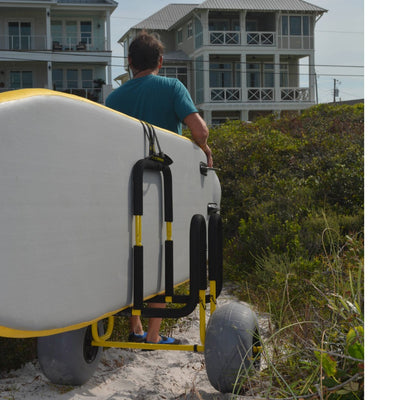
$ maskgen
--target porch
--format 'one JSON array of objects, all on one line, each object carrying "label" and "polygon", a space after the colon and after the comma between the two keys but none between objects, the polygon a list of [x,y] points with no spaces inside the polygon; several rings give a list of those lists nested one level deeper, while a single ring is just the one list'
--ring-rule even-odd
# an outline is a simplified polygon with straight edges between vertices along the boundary
[{"label": "porch", "polygon": [[111,85],[105,85],[105,76],[106,72],[104,66],[98,65],[71,65],[68,63],[56,63],[36,61],[24,62],[7,61],[1,63],[0,74],[0,92],[29,88],[46,88],[83,97],[96,102],[103,103],[109,92]]},{"label": "porch", "polygon": [[310,33],[314,31],[312,29],[313,19],[308,15],[283,15],[271,12],[254,12],[238,11],[226,12],[212,11],[208,13],[207,24],[207,31],[204,45],[221,46],[245,46],[293,49],[300,49],[309,50],[314,48],[314,36]]}]

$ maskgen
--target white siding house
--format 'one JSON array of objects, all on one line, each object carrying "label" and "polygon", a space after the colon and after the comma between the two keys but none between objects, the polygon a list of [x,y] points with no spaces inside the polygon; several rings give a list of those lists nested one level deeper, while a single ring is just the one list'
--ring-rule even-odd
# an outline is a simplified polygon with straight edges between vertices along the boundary
[{"label": "white siding house", "polygon": [[24,88],[46,88],[75,94],[86,97],[95,101],[102,102],[111,88],[111,54],[110,31],[110,16],[118,4],[112,0],[22,0],[14,1],[0,0],[0,91]]},{"label": "white siding house", "polygon": [[[157,32],[166,47],[164,58],[164,67],[159,74],[178,77],[186,84],[197,107],[209,125],[231,119],[252,120],[258,116],[271,112],[291,111],[305,109],[316,103],[314,30],[316,23],[326,10],[301,0],[207,0],[199,4],[170,4],[131,28],[119,41],[124,47],[126,57],[130,41],[143,29],[149,32]],[[122,82],[129,77],[125,75],[119,78]]]}]

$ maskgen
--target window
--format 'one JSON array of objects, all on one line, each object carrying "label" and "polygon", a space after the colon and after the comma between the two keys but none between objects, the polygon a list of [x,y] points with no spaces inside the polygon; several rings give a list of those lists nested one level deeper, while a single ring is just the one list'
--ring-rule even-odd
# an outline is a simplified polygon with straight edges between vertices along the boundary
[{"label": "window", "polygon": [[52,73],[53,87],[54,90],[61,89],[64,87],[63,78],[63,70],[61,69],[52,69]]},{"label": "window", "polygon": [[281,64],[280,67],[280,86],[283,87],[288,87],[289,85],[289,77],[288,64]]},{"label": "window", "polygon": [[80,41],[83,43],[87,44],[91,44],[92,42],[92,25],[91,21],[81,21],[80,24]]},{"label": "window", "polygon": [[251,32],[253,32],[258,31],[257,22],[256,20],[247,20],[246,23],[246,31]]},{"label": "window", "polygon": [[183,36],[182,29],[179,29],[177,32],[177,41],[178,45],[180,42],[181,44],[183,40]]},{"label": "window", "polygon": [[203,28],[201,22],[196,17],[195,22],[195,47],[196,49],[200,48],[203,44]]},{"label": "window", "polygon": [[247,73],[247,86],[252,88],[261,86],[260,77],[260,64],[258,63],[251,63],[247,65],[246,69]]},{"label": "window", "polygon": [[162,76],[173,78],[175,78],[179,80],[187,87],[187,67],[181,66],[177,66],[175,67],[162,67],[159,71],[159,75]]},{"label": "window", "polygon": [[264,87],[274,87],[274,64],[270,63],[265,63],[264,66],[264,72],[263,76],[264,82]]},{"label": "window", "polygon": [[231,87],[233,83],[232,80],[232,64],[230,63],[219,64],[215,63],[210,63],[210,87]]},{"label": "window", "polygon": [[68,50],[72,49],[75,44],[76,46],[78,36],[77,31],[77,25],[76,21],[67,21],[66,24],[66,40],[67,42],[65,43],[67,47],[66,49]]},{"label": "window", "polygon": [[62,21],[52,21],[51,24],[51,30],[52,40],[57,42],[62,43],[63,36],[62,33]]},{"label": "window", "polygon": [[93,70],[88,68],[80,69],[73,69],[53,68],[52,72],[53,88],[54,90],[71,89],[93,89],[94,87]]},{"label": "window", "polygon": [[281,29],[282,35],[291,35],[295,36],[306,35],[306,36],[310,35],[310,16],[281,16]]},{"label": "window", "polygon": [[225,19],[214,19],[209,21],[209,31],[240,31],[240,23],[239,19],[231,19],[233,20]]},{"label": "window", "polygon": [[76,69],[67,69],[67,88],[71,89],[78,88],[78,70]]},{"label": "window", "polygon": [[230,87],[240,87],[241,83],[240,76],[240,63],[237,62],[233,63],[210,63],[210,87],[219,87],[223,88]]},{"label": "window", "polygon": [[247,87],[252,88],[261,88],[259,87],[269,88],[274,87],[274,63],[248,63],[246,67],[247,77]]},{"label": "window", "polygon": [[309,27],[310,23],[309,20],[309,16],[303,16],[302,21],[303,19],[303,35],[307,35],[306,36],[310,35],[310,31]]},{"label": "window", "polygon": [[190,21],[187,26],[187,37],[189,38],[193,36],[193,26],[192,21]]},{"label": "window", "polygon": [[30,22],[9,22],[8,24],[9,44],[9,48],[13,50],[26,50],[31,48],[31,26]]},{"label": "window", "polygon": [[10,84],[11,88],[15,89],[26,88],[33,88],[33,75],[32,71],[11,71],[10,74]]},{"label": "window", "polygon": [[288,35],[288,16],[282,16],[281,19],[282,35]]},{"label": "window", "polygon": [[89,69],[82,69],[81,73],[82,87],[83,88],[89,89],[93,88],[93,70]]},{"label": "window", "polygon": [[299,16],[290,16],[290,35],[301,35],[301,17]]}]

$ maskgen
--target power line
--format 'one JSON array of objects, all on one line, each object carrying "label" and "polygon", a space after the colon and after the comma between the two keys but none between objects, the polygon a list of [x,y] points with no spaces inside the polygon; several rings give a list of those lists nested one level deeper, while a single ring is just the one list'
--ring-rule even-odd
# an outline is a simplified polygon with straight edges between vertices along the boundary
[{"label": "power line", "polygon": [[[334,64],[296,64],[300,67],[307,68],[308,67],[337,68],[364,68],[364,65],[356,65]],[[223,61],[227,61],[227,63],[244,64],[257,64],[261,62],[270,64],[271,65],[288,65],[285,62],[279,63],[268,62],[259,60],[250,60],[245,62],[228,60],[223,60],[212,60],[207,62],[217,64],[224,64]],[[72,57],[79,57],[100,58],[104,59],[105,55],[92,54],[84,53],[80,54],[74,53],[60,53]],[[20,57],[10,57],[0,56],[0,60],[27,61],[48,61],[46,60],[34,60],[30,58]],[[49,50],[50,51],[28,51],[24,53],[26,53],[35,55],[39,54],[48,55],[53,53]],[[126,59],[125,56],[110,55],[109,58],[116,59]],[[174,61],[180,61],[183,63],[187,62],[187,60],[171,60]],[[71,62],[69,61],[52,61],[55,62]],[[199,62],[194,60],[190,60],[193,62]],[[205,63],[204,59],[202,62]]]}]

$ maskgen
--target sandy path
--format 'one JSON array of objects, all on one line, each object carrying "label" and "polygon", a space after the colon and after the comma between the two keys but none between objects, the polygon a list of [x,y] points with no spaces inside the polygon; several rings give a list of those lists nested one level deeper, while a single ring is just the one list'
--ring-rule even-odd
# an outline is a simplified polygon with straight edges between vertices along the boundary
[{"label": "sandy path", "polygon": [[[230,395],[220,393],[213,388],[208,380],[205,368],[203,354],[199,353],[176,351],[162,351],[144,352],[140,350],[109,349],[104,352],[102,361],[92,378],[85,384],[79,387],[66,387],[52,384],[42,373],[37,360],[28,363],[20,369],[6,373],[0,374],[0,399],[25,400],[50,399],[65,400],[69,399],[78,400],[88,400],[92,399],[105,400],[117,400],[134,399],[139,400],[184,399],[223,400],[230,399]],[[191,315],[181,320],[174,333],[175,336],[187,339],[191,344],[199,343],[198,318],[198,310]],[[217,302],[221,304],[234,300],[223,291]],[[263,323],[259,320],[261,330]],[[251,397],[240,397],[244,399]]]}]

